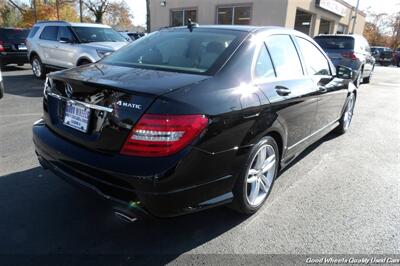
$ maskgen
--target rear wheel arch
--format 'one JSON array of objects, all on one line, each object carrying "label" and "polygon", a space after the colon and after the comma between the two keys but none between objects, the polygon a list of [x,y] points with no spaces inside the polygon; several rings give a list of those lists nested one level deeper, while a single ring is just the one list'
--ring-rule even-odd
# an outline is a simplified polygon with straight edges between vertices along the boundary
[{"label": "rear wheel arch", "polygon": [[284,145],[282,135],[277,131],[273,130],[271,131],[270,131],[266,134],[263,136],[269,136],[273,138],[277,144],[279,152],[279,155],[280,159],[282,158],[283,150]]},{"label": "rear wheel arch", "polygon": [[41,56],[37,55],[39,54],[34,51],[32,51],[29,56],[29,62],[31,62],[34,56],[35,56],[39,57],[40,60],[40,57]]},{"label": "rear wheel arch", "polygon": [[92,63],[92,62],[89,58],[85,57],[82,57],[78,59],[76,65],[77,66],[85,65],[83,64],[86,62]]}]

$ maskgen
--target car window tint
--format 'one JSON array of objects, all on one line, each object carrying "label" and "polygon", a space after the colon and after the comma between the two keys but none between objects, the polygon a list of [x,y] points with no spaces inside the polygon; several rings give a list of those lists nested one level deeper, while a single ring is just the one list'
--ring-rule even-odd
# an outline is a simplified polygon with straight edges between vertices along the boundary
[{"label": "car window tint", "polygon": [[299,57],[296,49],[289,35],[274,35],[269,37],[268,37],[266,41],[267,47],[271,55],[272,60],[275,67],[275,70],[278,77],[290,78],[302,76],[303,72]]},{"label": "car window tint", "polygon": [[40,39],[47,40],[55,41],[57,40],[58,30],[58,26],[46,26],[43,30],[43,31],[40,36]]},{"label": "car window tint", "polygon": [[116,52],[104,59],[104,62],[120,65],[145,68],[162,70],[181,71],[199,73],[207,72],[223,55],[227,56],[226,50],[230,50],[232,43],[237,46],[237,41],[240,33],[233,31],[224,31],[208,32],[199,30],[191,32],[184,30],[176,30],[171,31],[162,31],[153,33],[137,40],[127,48]]},{"label": "car window tint", "polygon": [[13,29],[1,28],[0,31],[0,39],[5,42],[10,43],[23,43],[28,35],[29,31],[30,30],[20,29]]},{"label": "car window tint", "polygon": [[34,26],[30,31],[28,37],[30,38],[34,37],[37,32],[39,29],[39,27],[38,26]]},{"label": "car window tint", "polygon": [[354,48],[355,46],[355,42],[354,38],[345,36],[318,36],[313,39],[325,50],[337,50],[335,49],[342,50],[350,50]]},{"label": "car window tint", "polygon": [[58,38],[59,41],[61,38],[65,38],[69,40],[74,40],[74,38],[71,31],[68,27],[62,26],[64,27],[59,27]]},{"label": "car window tint", "polygon": [[265,45],[263,44],[260,51],[256,62],[255,69],[255,76],[258,78],[262,78],[275,77],[275,74],[271,59]]},{"label": "car window tint", "polygon": [[305,61],[309,76],[310,75],[330,75],[330,71],[329,64],[326,58],[314,44],[305,39],[300,37],[296,37],[296,38]]}]

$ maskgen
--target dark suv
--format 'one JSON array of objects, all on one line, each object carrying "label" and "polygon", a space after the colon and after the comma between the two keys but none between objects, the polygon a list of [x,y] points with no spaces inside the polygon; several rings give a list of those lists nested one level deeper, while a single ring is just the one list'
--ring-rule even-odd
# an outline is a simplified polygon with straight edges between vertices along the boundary
[{"label": "dark suv", "polygon": [[367,41],[363,36],[357,35],[319,35],[313,39],[320,45],[330,58],[335,66],[342,65],[351,68],[353,71],[353,78],[354,82],[357,87],[362,83],[369,83],[371,75],[372,75],[375,63],[375,58],[372,56],[370,47]]},{"label": "dark suv", "polygon": [[29,31],[28,29],[4,28],[0,28],[0,66],[3,67],[9,64],[13,64],[22,65],[28,63],[27,50],[25,43],[25,39],[27,38]]},{"label": "dark suv", "polygon": [[372,54],[374,57],[377,63],[378,63],[383,66],[387,66],[391,65],[392,62],[393,50],[387,47],[383,47],[373,46],[371,49]]}]

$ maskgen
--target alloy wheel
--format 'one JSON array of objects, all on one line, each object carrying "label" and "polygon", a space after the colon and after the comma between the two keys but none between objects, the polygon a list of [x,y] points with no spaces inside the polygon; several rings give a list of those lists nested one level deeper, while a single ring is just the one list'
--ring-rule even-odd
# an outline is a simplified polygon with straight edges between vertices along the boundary
[{"label": "alloy wheel", "polygon": [[38,59],[36,58],[34,58],[32,62],[32,69],[36,77],[40,77],[42,73],[41,66],[41,65]]},{"label": "alloy wheel", "polygon": [[246,186],[246,198],[248,202],[252,207],[256,207],[260,205],[264,200],[267,196],[272,184],[276,169],[276,154],[274,149],[270,144],[266,144],[261,146],[253,158],[249,169],[247,173]]}]

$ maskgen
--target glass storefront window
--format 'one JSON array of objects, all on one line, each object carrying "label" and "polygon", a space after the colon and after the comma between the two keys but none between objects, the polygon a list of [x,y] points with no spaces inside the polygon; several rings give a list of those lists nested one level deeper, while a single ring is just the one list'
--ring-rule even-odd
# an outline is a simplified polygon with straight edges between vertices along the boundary
[{"label": "glass storefront window", "polygon": [[232,6],[228,7],[218,7],[217,10],[217,24],[230,25],[250,25],[251,23],[251,6]]},{"label": "glass storefront window", "polygon": [[295,26],[295,30],[297,30],[304,33],[305,34],[310,35],[310,31],[312,18],[312,14],[299,10],[296,11]]},{"label": "glass storefront window", "polygon": [[319,33],[320,34],[329,34],[330,32],[331,22],[327,20],[321,18],[320,20]]},{"label": "glass storefront window", "polygon": [[171,17],[170,26],[174,27],[178,26],[182,26],[187,25],[187,21],[189,18],[194,22],[198,21],[197,20],[197,10],[195,9],[185,9],[181,10],[172,10],[171,13]]}]

